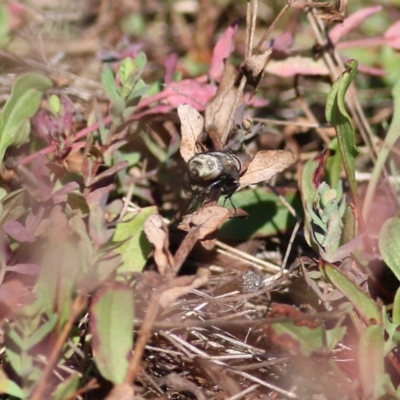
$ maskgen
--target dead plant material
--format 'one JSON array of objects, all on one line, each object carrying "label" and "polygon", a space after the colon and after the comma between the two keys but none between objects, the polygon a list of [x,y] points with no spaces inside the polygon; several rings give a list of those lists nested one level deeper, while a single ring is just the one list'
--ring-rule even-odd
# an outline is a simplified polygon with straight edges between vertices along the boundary
[{"label": "dead plant material", "polygon": [[180,119],[181,123],[181,136],[180,153],[185,162],[188,162],[190,158],[194,156],[196,152],[196,145],[200,136],[204,130],[204,118],[195,108],[188,104],[183,104],[178,107],[178,115]]},{"label": "dead plant material", "polygon": [[263,52],[258,54],[254,54],[245,61],[241,68],[242,73],[247,77],[247,83],[251,85],[257,90],[258,85],[262,77],[265,68],[269,60],[272,53],[272,47]]},{"label": "dead plant material", "polygon": [[169,250],[169,244],[168,231],[161,216],[158,214],[154,214],[149,217],[146,221],[144,225],[144,231],[149,241],[154,247],[154,256],[155,262],[158,268],[160,275],[164,276],[173,269],[173,257]]},{"label": "dead plant material", "polygon": [[295,162],[295,158],[291,152],[283,150],[276,150],[270,151],[267,150],[263,151],[259,151],[249,165],[246,171],[240,179],[238,191],[250,185],[267,181],[280,172],[287,168]]},{"label": "dead plant material", "polygon": [[198,400],[207,400],[203,393],[199,388],[199,387],[189,380],[182,377],[176,373],[172,373],[160,379],[157,382],[161,385],[167,385],[172,389],[179,392],[189,392],[193,394]]},{"label": "dead plant material", "polygon": [[203,268],[199,268],[195,276],[186,276],[175,278],[160,286],[154,293],[151,299],[137,339],[132,358],[131,357],[129,368],[124,381],[127,385],[133,383],[140,369],[140,365],[144,350],[151,334],[152,328],[160,309],[167,307],[170,303],[174,301],[179,297],[188,293],[192,290],[200,287],[207,283],[211,276],[210,270]]},{"label": "dead plant material", "polygon": [[230,210],[224,207],[218,206],[211,206],[207,207],[203,207],[198,211],[194,213],[184,216],[183,220],[178,227],[179,229],[187,231],[194,229],[196,230],[196,235],[198,239],[203,239],[207,236],[214,232],[228,219],[234,214],[234,210]]},{"label": "dead plant material", "polygon": [[226,60],[223,74],[216,94],[207,101],[205,108],[205,128],[207,132],[211,130],[215,131],[223,146],[225,141],[224,136],[225,129],[230,118],[230,116],[237,104],[241,104],[243,100],[243,96],[242,92],[237,100],[237,89],[236,85],[238,77],[238,73],[235,67],[231,65],[229,61]]}]

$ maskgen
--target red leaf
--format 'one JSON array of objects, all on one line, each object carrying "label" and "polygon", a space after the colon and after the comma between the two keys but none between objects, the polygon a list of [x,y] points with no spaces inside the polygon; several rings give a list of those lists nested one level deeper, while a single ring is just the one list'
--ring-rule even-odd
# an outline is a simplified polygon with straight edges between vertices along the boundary
[{"label": "red leaf", "polygon": [[396,50],[400,50],[400,21],[397,21],[397,22],[390,26],[387,30],[384,35],[384,38],[387,39],[388,43],[387,44],[391,47]]},{"label": "red leaf", "polygon": [[337,25],[329,32],[329,36],[333,44],[338,43],[340,39],[356,28],[370,16],[382,10],[382,6],[378,5],[379,6],[373,6],[362,9],[352,14],[344,20],[342,24]]},{"label": "red leaf", "polygon": [[213,55],[209,72],[209,75],[213,80],[218,81],[220,80],[224,69],[224,60],[230,56],[234,49],[234,37],[238,29],[239,25],[237,21],[230,25],[223,35],[218,41],[215,46],[213,50]]}]

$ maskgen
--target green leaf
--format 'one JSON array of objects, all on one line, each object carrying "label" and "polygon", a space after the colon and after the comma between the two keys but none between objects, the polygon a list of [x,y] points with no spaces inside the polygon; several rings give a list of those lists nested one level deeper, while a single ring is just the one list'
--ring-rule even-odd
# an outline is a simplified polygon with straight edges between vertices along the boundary
[{"label": "green leaf", "polygon": [[50,318],[35,331],[28,338],[24,343],[22,350],[27,351],[34,347],[35,346],[42,341],[43,338],[52,331],[56,324],[58,318],[58,314],[54,314],[50,316]]},{"label": "green leaf", "polygon": [[325,332],[326,340],[326,345],[328,353],[331,353],[335,348],[341,341],[346,333],[347,329],[346,327],[335,327],[337,328],[330,329]]},{"label": "green leaf", "polygon": [[[307,357],[311,355],[315,352],[321,351],[324,347],[325,342],[324,337],[324,328],[319,322],[311,320],[300,320],[298,319],[292,323],[291,321],[267,323],[263,325],[267,335],[274,343],[286,349],[291,353],[295,355],[302,355]],[[272,308],[270,316],[278,318],[282,316],[289,317],[289,316],[298,318],[302,316],[302,313],[290,306],[281,304]]]},{"label": "green leaf", "polygon": [[314,228],[313,227],[313,219],[316,224],[315,214],[312,210],[313,205],[318,193],[318,189],[325,175],[325,168],[329,152],[326,148],[314,157],[314,158],[306,162],[303,168],[300,184],[301,184],[301,193],[304,211],[305,213],[305,225],[304,230],[305,238],[309,246],[313,248],[318,254],[320,250],[319,244],[314,240],[313,235]]},{"label": "green leaf", "polygon": [[378,326],[369,326],[363,333],[360,339],[358,351],[358,363],[360,374],[360,381],[364,394],[364,398],[377,399],[376,394],[378,383],[384,375],[384,340],[382,327]]},{"label": "green leaf", "polygon": [[162,163],[167,159],[167,152],[164,150],[156,143],[151,139],[148,133],[141,132],[140,135],[146,146],[153,155]]},{"label": "green leaf", "polygon": [[400,325],[400,288],[398,288],[396,292],[395,297],[393,302],[393,306],[392,315],[393,323],[397,325]]},{"label": "green leaf", "polygon": [[52,400],[62,400],[68,398],[74,394],[78,388],[80,380],[80,375],[76,373],[72,375],[58,385],[54,391],[52,395]]},{"label": "green leaf", "polygon": [[334,83],[327,98],[325,114],[327,121],[335,128],[337,135],[338,145],[351,192],[354,200],[356,203],[358,198],[357,185],[355,177],[355,159],[358,154],[358,151],[355,145],[355,133],[351,118],[346,110],[345,101],[345,95],[356,74],[358,64],[356,60],[350,60],[346,65],[346,69]]},{"label": "green leaf", "polygon": [[[294,227],[296,220],[285,206],[276,195],[262,188],[258,188],[254,190],[246,189],[236,193],[232,196],[232,201],[235,206],[243,209],[249,213],[249,217],[245,219],[232,219],[227,221],[218,231],[218,237],[222,240],[246,240],[252,237],[265,237],[288,232]],[[283,195],[287,202],[301,215],[302,213],[301,200],[298,193],[291,192]],[[219,202],[222,204],[224,200],[222,197]]]},{"label": "green leaf", "polygon": [[95,293],[92,300],[90,311],[89,327],[93,338],[93,342],[94,358],[96,365],[103,377],[109,380],[115,384],[119,384],[123,382],[128,369],[129,363],[128,357],[133,345],[134,296],[132,288],[128,286],[116,283],[105,285]]},{"label": "green leaf", "polygon": [[18,349],[11,348],[10,346],[6,346],[5,351],[8,360],[10,364],[14,370],[18,375],[21,375],[23,371],[22,359],[21,358],[20,350]]},{"label": "green leaf", "polygon": [[48,101],[50,110],[53,114],[57,114],[60,113],[61,109],[61,103],[60,99],[57,95],[53,94],[49,97],[49,99]]},{"label": "green leaf", "polygon": [[383,168],[391,152],[393,147],[397,142],[400,136],[400,76],[392,90],[392,95],[394,99],[393,114],[391,124],[379,152],[367,189],[363,206],[363,216],[366,221],[369,216],[372,202]]},{"label": "green leaf", "polygon": [[104,90],[107,96],[111,101],[113,104],[116,103],[120,102],[121,104],[125,104],[118,90],[118,88],[115,82],[115,78],[114,74],[109,65],[105,64],[103,67],[101,78],[101,82]]},{"label": "green leaf", "polygon": [[117,224],[113,239],[113,242],[125,242],[115,250],[122,256],[123,261],[122,265],[118,268],[118,273],[135,272],[141,272],[146,262],[152,248],[143,231],[143,227],[144,223],[150,215],[157,213],[157,208],[153,206],[149,207],[143,208],[135,212],[128,213],[124,218],[123,221]]},{"label": "green leaf", "polygon": [[19,398],[23,398],[24,394],[21,388],[14,382],[9,379],[3,370],[3,369],[0,368],[0,393],[5,394]]},{"label": "green leaf", "polygon": [[399,280],[400,278],[400,259],[399,255],[400,247],[400,218],[396,217],[392,217],[385,222],[380,231],[379,236],[379,247],[381,255],[384,261]]},{"label": "green leaf", "polygon": [[19,146],[27,140],[29,133],[29,119],[38,111],[44,92],[53,86],[51,80],[44,76],[36,73],[28,73],[17,78],[13,85],[12,92],[1,113],[0,122],[0,162],[4,161],[3,160],[6,149],[10,146]]},{"label": "green leaf", "polygon": [[368,325],[381,324],[382,320],[380,312],[375,302],[346,276],[337,268],[331,264],[325,262],[321,265],[323,273],[327,276],[333,285],[344,294],[353,305],[359,314]]}]

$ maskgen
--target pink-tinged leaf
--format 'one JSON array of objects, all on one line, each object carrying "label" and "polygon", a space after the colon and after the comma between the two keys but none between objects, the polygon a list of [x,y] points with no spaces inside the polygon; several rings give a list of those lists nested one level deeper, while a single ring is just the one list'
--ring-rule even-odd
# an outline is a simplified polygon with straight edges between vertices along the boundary
[{"label": "pink-tinged leaf", "polygon": [[167,87],[165,91],[168,95],[166,99],[168,103],[174,107],[178,107],[181,103],[186,103],[191,105],[199,111],[203,111],[205,103],[215,94],[217,89],[215,85],[208,84],[202,83],[192,79],[188,79],[177,82],[173,82]]},{"label": "pink-tinged leaf", "polygon": [[152,115],[156,114],[158,115],[162,114],[166,114],[171,111],[173,107],[169,105],[157,105],[150,109],[140,112],[135,111],[133,115],[129,118],[132,120],[139,120],[148,115]]},{"label": "pink-tinged leaf", "polygon": [[[373,76],[382,76],[386,75],[386,71],[384,69],[378,68],[373,67],[361,64],[359,64],[358,67],[358,72],[363,72],[361,73],[367,74]],[[400,39],[399,41],[399,47],[400,45]]]},{"label": "pink-tinged leaf", "polygon": [[297,75],[328,75],[329,72],[323,60],[322,59],[314,60],[308,57],[295,56],[293,57],[289,57],[283,60],[270,60],[266,66],[265,71],[271,74],[283,77],[291,77]]},{"label": "pink-tinged leaf", "polygon": [[[26,291],[26,289],[20,280],[12,280],[3,283],[0,288],[0,302],[7,304],[11,308],[15,307],[19,303],[21,302],[23,296]],[[4,313],[4,307],[1,307],[3,310],[1,310],[1,314]],[[1,316],[4,317],[4,315]]]},{"label": "pink-tinged leaf", "polygon": [[234,49],[234,37],[237,31],[239,26],[238,22],[234,22],[234,23],[230,25],[221,38],[219,39],[214,48],[209,72],[209,76],[215,81],[219,81],[222,75],[224,68],[224,60],[230,56]]},{"label": "pink-tinged leaf", "polygon": [[294,41],[294,36],[292,32],[286,31],[272,39],[272,47],[274,52],[285,52],[293,45]]},{"label": "pink-tinged leaf", "polygon": [[345,36],[360,25],[362,23],[370,16],[382,10],[382,6],[378,5],[379,6],[373,6],[362,9],[352,14],[343,21],[343,23],[337,25],[329,32],[329,36],[332,43],[335,44],[339,42],[341,38]]},{"label": "pink-tinged leaf", "polygon": [[250,93],[245,93],[243,100],[246,105],[258,108],[267,106],[270,103],[269,100],[256,96],[252,96],[252,94]]},{"label": "pink-tinged leaf", "polygon": [[187,79],[179,82],[173,82],[169,85],[161,92],[155,95],[148,97],[139,103],[137,109],[142,109],[149,106],[153,103],[160,102],[166,103],[175,108],[184,103],[190,104],[199,111],[204,111],[204,105],[210,97],[211,97],[215,94],[217,89],[216,86],[204,83],[197,79]]},{"label": "pink-tinged leaf", "polygon": [[48,144],[52,143],[51,142],[51,139],[49,135],[51,123],[50,118],[46,111],[42,109],[40,109],[33,118],[32,121],[36,131],[37,136],[38,136],[44,141]]},{"label": "pink-tinged leaf", "polygon": [[2,227],[5,232],[15,240],[19,242],[33,242],[36,240],[35,236],[24,227],[20,222],[14,220],[10,220],[6,222],[5,222]]},{"label": "pink-tinged leaf", "polygon": [[384,38],[387,39],[387,44],[391,47],[396,50],[400,50],[400,21],[397,21],[397,22],[390,26],[384,34]]},{"label": "pink-tinged leaf", "polygon": [[165,73],[164,80],[165,84],[169,84],[172,82],[174,73],[175,73],[178,57],[177,53],[172,53],[167,59],[164,64],[165,68]]},{"label": "pink-tinged leaf", "polygon": [[71,130],[73,122],[74,108],[73,102],[72,102],[68,96],[62,94],[61,99],[62,108],[63,124],[64,132],[69,133]]},{"label": "pink-tinged leaf", "polygon": [[37,275],[39,271],[39,267],[37,264],[31,263],[22,264],[24,263],[20,264],[16,264],[12,266],[8,266],[6,267],[6,271],[10,272],[14,272],[22,274],[31,275]]},{"label": "pink-tinged leaf", "polygon": [[53,203],[56,204],[67,200],[67,194],[79,188],[79,184],[76,182],[69,182],[61,188],[53,193]]}]

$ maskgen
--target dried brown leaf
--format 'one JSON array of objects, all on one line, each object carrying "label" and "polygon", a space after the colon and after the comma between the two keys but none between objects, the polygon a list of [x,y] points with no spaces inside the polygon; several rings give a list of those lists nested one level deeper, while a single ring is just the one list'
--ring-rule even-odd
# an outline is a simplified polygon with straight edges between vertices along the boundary
[{"label": "dried brown leaf", "polygon": [[204,118],[195,108],[188,104],[183,104],[178,107],[178,115],[180,119],[181,123],[181,136],[180,153],[182,157],[186,162],[195,155],[196,144],[200,135],[201,135],[204,129]]},{"label": "dried brown leaf", "polygon": [[253,54],[250,58],[246,60],[242,68],[242,72],[243,71],[247,79],[248,83],[252,85],[257,88],[259,82],[262,76],[263,72],[272,52],[272,48],[268,48],[265,52],[258,54]]},{"label": "dried brown leaf", "polygon": [[[216,94],[207,101],[205,108],[205,128],[208,133],[211,130],[216,132],[216,134],[219,138],[221,140],[224,134],[225,127],[228,122],[230,116],[233,108],[236,102],[237,89],[235,85],[238,77],[238,74],[235,68],[228,62],[226,62],[224,70],[218,90]],[[242,97],[240,97],[238,105],[243,101]]]},{"label": "dried brown leaf", "polygon": [[231,216],[234,211],[220,206],[210,206],[208,207],[203,207],[198,211],[194,213],[184,216],[184,217],[178,228],[185,231],[188,231],[194,227],[198,229],[196,233],[198,239],[203,239],[207,236],[216,231],[221,225],[224,222]]},{"label": "dried brown leaf", "polygon": [[154,258],[160,274],[163,276],[169,271],[171,270],[174,263],[173,257],[169,250],[169,246],[168,231],[161,216],[158,214],[154,214],[147,218],[143,228],[146,235],[150,243],[152,243],[154,247]]},{"label": "dried brown leaf", "polygon": [[270,179],[278,173],[286,169],[295,162],[294,156],[291,152],[283,150],[277,150],[271,151],[268,150],[264,151],[259,151],[249,165],[247,170],[244,175],[240,178],[238,191],[250,185],[266,181]]}]

